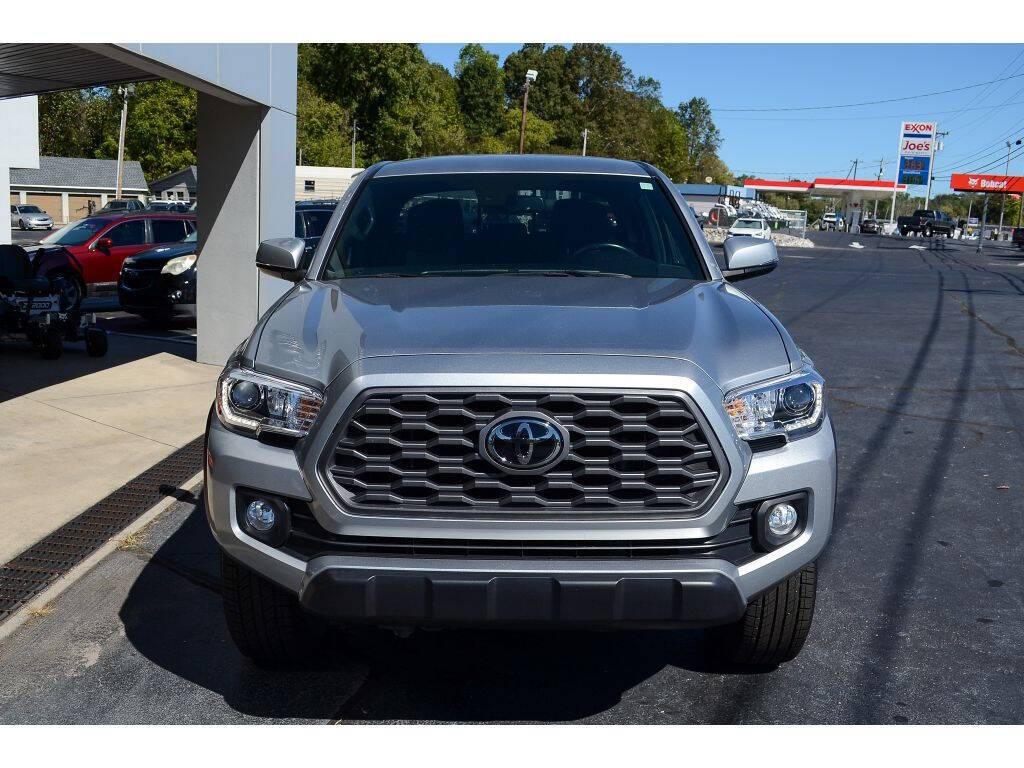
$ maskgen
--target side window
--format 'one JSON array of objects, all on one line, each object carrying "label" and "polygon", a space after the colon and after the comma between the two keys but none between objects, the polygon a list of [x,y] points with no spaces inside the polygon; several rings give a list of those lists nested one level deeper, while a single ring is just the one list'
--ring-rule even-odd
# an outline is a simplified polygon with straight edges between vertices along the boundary
[{"label": "side window", "polygon": [[305,238],[305,231],[303,219],[301,213],[297,212],[295,214],[295,237],[300,238]]},{"label": "side window", "polygon": [[13,214],[17,214],[18,212],[18,210],[16,206],[12,205],[13,206],[10,206],[12,215]]},{"label": "side window", "polygon": [[185,226],[182,220],[178,219],[152,219],[151,224],[153,235],[153,242],[158,243],[167,243],[176,242],[182,240],[187,233]]},{"label": "side window", "polygon": [[145,221],[141,219],[122,222],[115,226],[107,232],[104,236],[110,239],[114,246],[124,246],[141,245],[146,243],[146,234]]}]

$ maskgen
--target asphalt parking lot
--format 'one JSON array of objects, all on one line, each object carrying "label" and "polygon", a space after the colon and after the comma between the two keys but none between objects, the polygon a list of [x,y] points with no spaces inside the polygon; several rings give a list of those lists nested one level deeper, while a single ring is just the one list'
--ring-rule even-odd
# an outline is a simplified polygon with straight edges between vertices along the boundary
[{"label": "asphalt parking lot", "polygon": [[1024,251],[991,245],[979,256],[971,243],[814,232],[815,249],[781,249],[782,263],[773,274],[741,285],[776,314],[814,360],[830,385],[829,404],[838,435],[840,483],[833,541],[821,560],[816,620],[804,652],[789,665],[754,675],[710,663],[699,632],[568,633],[418,632],[406,640],[373,629],[340,636],[332,654],[286,671],[264,672],[245,662],[232,647],[220,612],[217,556],[198,499],[178,490],[180,501],[142,534],[131,539],[0,645],[0,723],[375,722],[811,723],[1019,723],[1024,721],[1024,547],[1020,540],[1024,523]]}]

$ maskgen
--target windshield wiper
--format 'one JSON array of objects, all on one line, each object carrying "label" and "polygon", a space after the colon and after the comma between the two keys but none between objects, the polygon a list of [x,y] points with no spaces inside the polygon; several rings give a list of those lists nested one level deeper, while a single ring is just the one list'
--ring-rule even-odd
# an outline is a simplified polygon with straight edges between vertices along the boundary
[{"label": "windshield wiper", "polygon": [[520,274],[535,274],[547,276],[566,276],[583,277],[602,276],[622,278],[632,278],[633,276],[629,274],[596,270],[570,269],[540,269],[536,270],[515,270]]},{"label": "windshield wiper", "polygon": [[528,275],[551,276],[570,276],[579,277],[606,276],[622,278],[630,278],[634,277],[628,274],[595,270],[567,269],[527,269],[511,268],[507,269],[489,268],[480,268],[476,269],[427,271],[420,274],[437,276],[486,275]]}]

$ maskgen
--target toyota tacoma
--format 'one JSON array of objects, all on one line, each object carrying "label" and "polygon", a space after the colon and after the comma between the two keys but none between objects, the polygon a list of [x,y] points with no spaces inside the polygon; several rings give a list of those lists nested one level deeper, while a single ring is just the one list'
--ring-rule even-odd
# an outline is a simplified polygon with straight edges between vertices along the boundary
[{"label": "toyota tacoma", "polygon": [[708,627],[713,648],[735,663],[762,666],[786,662],[799,652],[811,627],[817,576],[815,563],[830,536],[836,485],[836,449],[821,376],[775,317],[731,283],[771,271],[779,261],[772,242],[739,236],[726,240],[721,268],[688,206],[663,173],[643,162],[567,156],[474,156],[379,163],[360,174],[337,206],[308,267],[302,239],[265,240],[255,257],[259,269],[294,283],[231,356],[221,376],[207,432],[205,499],[208,522],[222,550],[223,598],[229,631],[242,653],[262,664],[308,659],[331,626],[360,623],[397,629],[467,626],[650,629]]}]

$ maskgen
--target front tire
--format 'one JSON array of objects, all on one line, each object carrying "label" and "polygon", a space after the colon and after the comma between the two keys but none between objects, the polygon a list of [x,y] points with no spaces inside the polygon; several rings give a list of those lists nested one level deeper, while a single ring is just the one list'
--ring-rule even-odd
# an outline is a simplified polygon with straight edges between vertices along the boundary
[{"label": "front tire", "polygon": [[221,561],[223,607],[230,635],[239,651],[245,656],[262,666],[280,666],[298,663],[310,657],[310,652],[322,641],[324,629],[315,619],[302,611],[297,598],[222,552]]},{"label": "front tire", "polygon": [[767,590],[750,602],[743,618],[733,624],[717,629],[719,648],[725,659],[734,664],[755,667],[770,667],[792,660],[801,651],[811,626],[815,602],[817,576],[816,564],[812,562],[782,582]]}]

